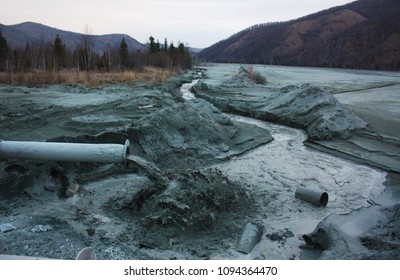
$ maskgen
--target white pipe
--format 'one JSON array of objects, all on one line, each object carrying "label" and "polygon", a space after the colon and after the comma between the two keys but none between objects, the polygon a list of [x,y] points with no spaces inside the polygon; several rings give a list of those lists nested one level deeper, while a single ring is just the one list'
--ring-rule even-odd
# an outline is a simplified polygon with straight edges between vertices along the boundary
[{"label": "white pipe", "polygon": [[7,159],[19,159],[45,161],[64,161],[87,162],[116,163],[126,163],[126,158],[129,153],[130,140],[126,140],[125,145],[117,144],[93,144],[71,143],[41,142],[8,141],[0,141],[0,158]]},{"label": "white pipe", "polygon": [[295,197],[301,199],[301,200],[309,202],[317,206],[321,206],[326,207],[329,197],[327,193],[322,191],[318,191],[302,188],[300,187],[296,189],[295,193]]}]

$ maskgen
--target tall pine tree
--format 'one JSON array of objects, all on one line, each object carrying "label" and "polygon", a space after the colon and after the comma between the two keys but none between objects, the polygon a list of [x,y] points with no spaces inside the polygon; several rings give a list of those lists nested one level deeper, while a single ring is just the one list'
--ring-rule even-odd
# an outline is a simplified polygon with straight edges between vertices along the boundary
[{"label": "tall pine tree", "polygon": [[57,72],[59,72],[61,68],[65,66],[66,50],[65,45],[63,45],[62,41],[59,35],[57,33],[53,46],[53,52],[55,57],[55,61]]},{"label": "tall pine tree", "polygon": [[121,64],[121,66],[125,67],[129,67],[130,66],[129,59],[129,53],[128,46],[124,37],[123,36],[121,43],[120,42],[119,52]]},{"label": "tall pine tree", "polygon": [[5,64],[8,52],[8,47],[6,38],[2,36],[1,28],[0,30],[0,71],[4,71],[5,69]]}]

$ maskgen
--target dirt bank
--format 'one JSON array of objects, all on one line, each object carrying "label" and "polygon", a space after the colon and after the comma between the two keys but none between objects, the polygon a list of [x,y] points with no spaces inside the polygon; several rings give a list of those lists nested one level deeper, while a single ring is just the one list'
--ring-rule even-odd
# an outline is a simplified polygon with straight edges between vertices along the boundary
[{"label": "dirt bank", "polygon": [[292,73],[286,68],[281,67],[265,69],[261,67],[257,69],[269,82],[265,85],[256,84],[242,68],[234,65],[228,65],[223,70],[227,71],[223,74],[210,67],[209,72],[193,89],[196,95],[209,101],[225,112],[234,113],[283,124],[303,129],[308,133],[306,144],[312,147],[390,171],[400,172],[400,133],[394,128],[400,126],[399,98],[400,94],[400,87],[396,73],[364,72],[360,71],[339,73],[332,70],[324,70],[329,72],[324,76],[313,69],[306,70],[300,68],[298,74]]},{"label": "dirt bank", "polygon": [[62,162],[39,162],[16,160],[0,160],[0,223],[2,230],[0,237],[7,246],[9,254],[52,258],[73,259],[80,250],[88,245],[94,247],[98,259],[189,259],[210,258],[212,252],[234,244],[243,224],[251,219],[254,199],[241,184],[229,179],[220,171],[210,166],[246,152],[273,140],[267,129],[231,120],[208,102],[200,100],[183,101],[179,88],[182,83],[192,78],[189,74],[161,85],[149,84],[130,86],[112,86],[101,89],[55,86],[38,89],[3,87],[0,93],[3,99],[1,110],[1,138],[8,140],[31,140],[91,143],[124,143],[125,139],[130,139],[132,152],[139,160],[125,167],[121,164],[70,163]]},{"label": "dirt bank", "polygon": [[258,85],[248,77],[248,73],[244,72],[243,68],[239,68],[239,72],[227,80],[222,82],[220,86],[210,86],[203,82],[196,85],[193,89],[198,96],[206,99],[217,106],[224,111],[232,113],[237,113],[259,119],[283,124],[304,129],[308,134],[311,139],[330,139],[336,137],[347,138],[352,131],[365,128],[366,123],[359,118],[351,111],[340,103],[329,93],[321,87],[305,84],[299,86],[293,85],[275,89],[265,86]]},{"label": "dirt bank", "polygon": [[[262,67],[255,68],[269,81],[266,85],[256,85],[238,65],[209,66],[204,77],[192,90],[197,96],[210,101],[223,111],[302,128],[307,134],[305,145],[344,158],[391,172],[400,172],[400,136],[398,131],[400,116],[398,109],[400,93],[398,80],[399,76],[395,73],[329,70],[320,70],[308,68]],[[389,173],[386,182],[387,189],[384,195],[369,201],[371,208],[356,211],[349,215],[330,213],[317,227],[311,236],[315,239],[330,240],[322,252],[319,244],[311,251],[305,246],[301,258],[356,259],[362,258],[369,259],[398,259],[398,226],[398,209],[398,191],[400,187],[397,173]],[[285,241],[287,230],[282,229],[272,236]],[[342,229],[341,224],[356,224],[358,228]],[[367,218],[377,211],[383,220]],[[360,185],[366,189],[369,183],[365,182]],[[346,173],[345,169],[335,174]],[[323,231],[322,237],[318,234]],[[345,185],[339,184],[340,188]]]},{"label": "dirt bank", "polygon": [[395,84],[375,88],[348,92],[334,95],[339,101],[346,105],[368,124],[365,129],[354,133],[347,140],[337,139],[334,141],[309,141],[309,145],[322,150],[339,154],[342,156],[355,160],[392,172],[400,172],[400,130],[398,129],[400,126],[400,84]]},{"label": "dirt bank", "polygon": [[[345,231],[362,246],[351,251],[345,258],[397,258],[395,254],[386,254],[374,248],[386,239],[386,234],[397,235],[398,215],[393,212],[398,202],[399,178],[392,174],[305,147],[303,143],[311,134],[331,138],[335,141],[351,139],[363,121],[335,99],[329,92],[343,92],[350,84],[346,73],[333,83],[324,75],[318,72],[306,75],[310,70],[286,68],[266,68],[261,71],[268,81],[266,85],[256,84],[245,75],[238,75],[234,66],[217,65],[206,70],[207,75],[200,87],[205,97],[215,104],[183,94],[179,89],[182,83],[190,83],[195,75],[191,73],[177,77],[164,84],[115,85],[99,89],[54,86],[36,89],[4,86],[0,88],[0,130],[0,137],[5,140],[26,140],[122,144],[129,138],[133,155],[128,166],[121,164],[42,162],[15,160],[0,160],[0,239],[4,240],[9,254],[68,259],[73,259],[83,247],[93,246],[98,259],[266,259],[341,258],[342,247],[334,244],[323,253],[308,246],[302,236],[313,231],[321,221],[354,223],[366,207],[380,214],[374,220],[360,219],[356,233]],[[237,241],[245,224],[258,223],[263,229],[261,239],[250,254],[236,252]],[[316,207],[293,197],[297,186],[323,190],[329,193],[328,207]],[[222,114],[218,108],[252,116],[258,112],[261,119],[273,116],[275,121],[309,129],[305,133],[300,130],[258,120]],[[372,85],[358,82],[357,89],[390,83],[371,75]],[[327,226],[327,235],[344,229]],[[297,76],[289,71],[302,72]],[[311,82],[318,76],[319,82]]]}]

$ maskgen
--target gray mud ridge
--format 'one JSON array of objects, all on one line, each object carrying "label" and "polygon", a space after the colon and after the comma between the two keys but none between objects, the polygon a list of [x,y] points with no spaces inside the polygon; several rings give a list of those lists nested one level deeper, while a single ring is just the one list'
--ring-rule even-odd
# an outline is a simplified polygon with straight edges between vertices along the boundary
[{"label": "gray mud ridge", "polygon": [[331,139],[335,137],[348,138],[353,131],[365,128],[367,124],[344,105],[342,104],[323,88],[306,84],[299,86],[292,85],[281,88],[272,88],[267,85],[257,85],[245,72],[241,72],[217,85],[208,85],[206,81],[202,81],[193,87],[193,91],[199,96],[209,101],[225,112],[237,113],[259,119],[283,124],[298,128],[304,129],[308,134],[311,139]]},{"label": "gray mud ridge", "polygon": [[[148,159],[154,162],[161,168],[168,170],[172,170],[180,168],[194,168],[191,166],[201,166],[205,163],[210,163],[210,160],[223,160],[242,153],[258,146],[269,142],[273,139],[268,131],[236,122],[232,121],[212,105],[206,101],[198,100],[194,100],[168,108],[164,111],[160,111],[145,119],[136,127],[131,130],[133,139],[138,139],[133,150],[137,151]],[[136,134],[138,138],[134,137]]]},{"label": "gray mud ridge", "polygon": [[190,101],[163,108],[117,131],[101,133],[97,135],[81,135],[77,137],[61,137],[50,139],[49,141],[93,143],[124,143],[125,139],[129,139],[131,144],[131,150],[134,155],[138,155],[152,162],[165,172],[175,173],[179,171],[207,165],[218,162],[243,153],[273,140],[269,132],[258,127],[237,122],[231,120],[211,104],[203,100],[190,100]]},{"label": "gray mud ridge", "polygon": [[305,250],[314,250],[320,253],[319,259],[400,259],[400,204],[388,207],[376,206],[359,210],[348,215],[331,215],[321,221],[313,232],[303,236],[308,246]]},{"label": "gray mud ridge", "polygon": [[[241,184],[231,181],[217,169],[203,169],[213,164],[226,160],[273,140],[268,131],[255,126],[232,121],[207,101],[195,100],[183,103],[179,98],[172,97],[162,90],[144,89],[139,99],[144,103],[157,101],[157,106],[143,112],[135,101],[135,97],[127,96],[96,105],[78,106],[79,113],[104,114],[130,119],[129,124],[100,122],[93,133],[103,125],[103,132],[87,134],[70,120],[76,113],[76,107],[54,106],[54,118],[48,117],[44,108],[38,108],[35,112],[38,118],[45,113],[46,123],[38,127],[38,132],[44,127],[53,131],[47,141],[58,142],[103,143],[124,143],[125,139],[130,139],[132,155],[139,156],[144,161],[126,167],[121,164],[72,163],[58,162],[37,162],[17,160],[0,160],[0,224],[12,224],[12,230],[0,234],[0,238],[7,244],[9,254],[67,259],[73,259],[82,248],[89,246],[95,247],[97,259],[195,259],[210,258],[211,252],[233,247],[242,227],[251,217],[254,201]],[[8,139],[15,134],[11,129],[14,116],[12,112],[6,112],[8,124],[2,132]],[[23,106],[16,102],[16,121],[21,127],[20,133],[30,129],[17,119],[28,104],[23,101]],[[88,126],[91,121],[98,119],[88,118]]]},{"label": "gray mud ridge", "polygon": [[[196,95],[209,101],[223,111],[238,114],[302,129],[307,132],[308,138],[305,144],[316,149],[383,169],[389,172],[400,172],[400,140],[395,128],[398,124],[398,118],[392,117],[384,111],[371,108],[388,106],[388,110],[397,103],[386,100],[383,95],[381,102],[374,100],[369,102],[366,97],[365,103],[351,106],[343,104],[331,93],[336,91],[334,87],[326,87],[309,84],[280,86],[276,84],[259,85],[252,80],[246,71],[240,71],[234,74],[227,73],[224,81],[214,81],[207,76],[192,88]],[[392,90],[396,93],[396,87]],[[341,98],[346,100],[346,96]]]}]

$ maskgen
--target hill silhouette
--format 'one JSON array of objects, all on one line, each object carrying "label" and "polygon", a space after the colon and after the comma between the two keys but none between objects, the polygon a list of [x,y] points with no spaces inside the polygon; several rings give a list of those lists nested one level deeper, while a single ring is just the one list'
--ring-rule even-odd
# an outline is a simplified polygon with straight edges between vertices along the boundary
[{"label": "hill silhouette", "polygon": [[250,27],[199,52],[199,60],[213,62],[250,63],[280,65],[330,67],[389,70],[400,70],[400,0],[362,0],[329,9],[291,21],[261,24]]},{"label": "hill silhouette", "polygon": [[[63,42],[68,49],[76,49],[81,43],[82,37],[88,34],[77,33],[58,29],[41,24],[32,22],[25,22],[19,24],[6,26],[0,24],[0,28],[3,35],[7,40],[8,45],[12,48],[24,48],[28,44],[53,43],[57,33],[61,37]],[[95,52],[100,54],[108,48],[115,48],[119,46],[123,37],[126,41],[126,42],[130,49],[137,50],[142,50],[146,47],[130,36],[125,34],[109,34],[107,35],[88,35],[92,38],[93,44],[93,48]]]}]

